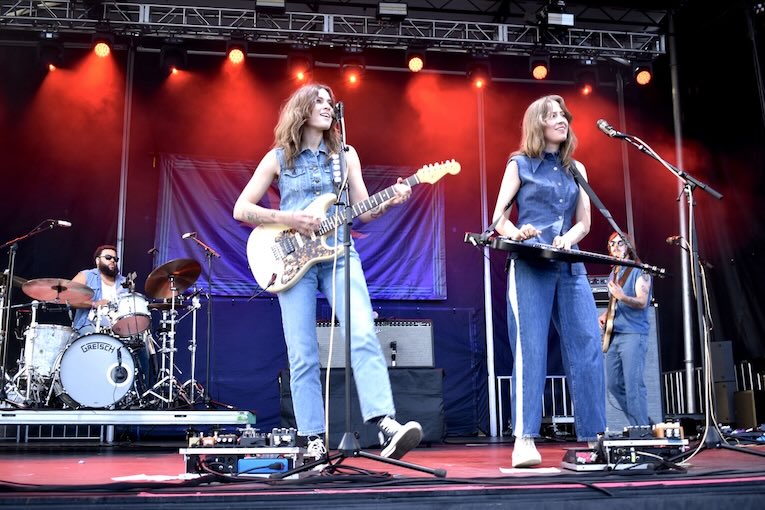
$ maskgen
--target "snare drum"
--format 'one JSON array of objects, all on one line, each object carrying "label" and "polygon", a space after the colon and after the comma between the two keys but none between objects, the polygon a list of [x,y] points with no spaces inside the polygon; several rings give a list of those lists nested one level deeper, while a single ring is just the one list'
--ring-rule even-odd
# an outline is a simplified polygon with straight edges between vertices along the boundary
[{"label": "snare drum", "polygon": [[53,387],[57,395],[64,402],[73,407],[105,408],[114,405],[124,398],[133,386],[135,375],[135,362],[129,349],[118,339],[108,335],[98,333],[83,336],[72,342],[60,355],[56,362],[57,377]]},{"label": "snare drum", "polygon": [[147,330],[151,323],[151,317],[149,312],[147,299],[142,295],[137,293],[120,294],[112,305],[114,308],[110,313],[112,331],[120,337],[127,337],[133,335],[137,335]]},{"label": "snare drum", "polygon": [[25,331],[24,364],[30,375],[35,375],[43,377],[48,377],[52,375],[56,359],[65,348],[75,337],[75,331],[70,327],[51,324],[36,324]]}]

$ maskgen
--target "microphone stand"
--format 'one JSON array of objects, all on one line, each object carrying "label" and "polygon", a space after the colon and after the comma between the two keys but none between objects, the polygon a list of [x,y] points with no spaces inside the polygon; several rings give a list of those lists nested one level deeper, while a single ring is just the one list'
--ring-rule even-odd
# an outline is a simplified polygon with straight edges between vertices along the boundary
[{"label": "microphone stand", "polygon": [[203,404],[207,409],[217,406],[232,409],[234,407],[220,402],[213,401],[210,395],[210,371],[211,365],[210,360],[212,344],[212,319],[213,297],[212,293],[213,289],[213,257],[217,258],[221,257],[220,253],[202,241],[195,234],[189,237],[204,250],[207,263],[208,275],[207,310],[206,309],[207,321],[206,356],[205,365],[205,380],[206,388],[200,392],[203,396]]},{"label": "microphone stand", "polygon": [[722,194],[706,184],[664,160],[645,142],[638,137],[620,132],[618,137],[628,142],[642,152],[653,158],[674,175],[683,183],[683,190],[688,206],[688,227],[689,237],[687,253],[690,260],[691,273],[695,297],[696,315],[702,359],[703,377],[703,385],[705,396],[705,426],[704,433],[696,449],[687,451],[669,459],[669,461],[683,460],[706,448],[722,448],[764,457],[765,453],[729,445],[721,435],[716,422],[716,403],[713,397],[711,366],[709,351],[711,327],[707,322],[708,315],[705,304],[707,291],[702,275],[701,260],[699,253],[695,214],[696,203],[692,195],[696,188],[702,189],[718,200],[722,199]]},{"label": "microphone stand", "polygon": [[12,297],[13,281],[15,273],[15,261],[19,242],[24,241],[45,231],[55,228],[59,224],[54,220],[44,220],[28,233],[6,242],[0,245],[0,250],[8,248],[8,268],[6,274],[5,292],[0,292],[0,309],[3,309],[0,318],[0,401],[5,401],[7,398],[6,385],[7,371],[6,373],[7,355],[7,343],[10,336],[10,315],[12,307]]},{"label": "microphone stand", "polygon": [[[344,274],[345,323],[344,327],[345,341],[345,366],[344,370],[345,400],[345,430],[338,447],[338,452],[310,463],[298,467],[283,473],[271,474],[272,478],[283,479],[297,473],[309,470],[322,464],[327,464],[334,467],[342,463],[348,457],[361,457],[378,461],[427,473],[439,477],[446,477],[446,471],[442,469],[433,469],[395,459],[387,458],[362,451],[356,433],[352,430],[351,407],[351,326],[350,258],[351,244],[351,229],[354,216],[351,203],[349,179],[345,158],[345,154],[348,150],[345,140],[344,107],[341,102],[336,104],[335,113],[341,134],[339,161],[342,182],[337,194],[336,206],[344,205],[344,216],[340,215],[338,225],[342,225],[343,219],[346,225],[343,234],[344,259],[345,263]],[[326,438],[328,444],[329,440],[328,434]]]}]

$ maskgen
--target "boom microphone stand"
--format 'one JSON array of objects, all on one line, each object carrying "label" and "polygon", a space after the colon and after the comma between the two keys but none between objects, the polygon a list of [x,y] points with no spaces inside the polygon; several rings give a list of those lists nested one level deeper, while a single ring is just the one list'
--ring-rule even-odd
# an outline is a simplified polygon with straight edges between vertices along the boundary
[{"label": "boom microphone stand", "polygon": [[221,254],[199,239],[196,232],[191,233],[183,235],[183,238],[190,238],[204,250],[207,263],[208,277],[207,308],[206,312],[207,318],[207,326],[205,372],[205,382],[206,388],[201,392],[203,395],[203,404],[208,409],[215,406],[219,406],[231,409],[232,406],[213,401],[210,396],[210,359],[212,344],[212,337],[213,279],[213,257],[217,258],[221,258]]},{"label": "boom microphone stand", "polygon": [[690,239],[686,241],[695,298],[696,316],[702,356],[703,382],[705,397],[705,430],[697,448],[671,458],[670,462],[685,459],[706,448],[722,448],[764,457],[765,452],[729,445],[722,436],[717,426],[715,404],[712,389],[712,378],[709,345],[711,329],[707,307],[707,292],[705,281],[702,277],[702,262],[699,255],[695,213],[696,203],[692,193],[698,188],[702,189],[718,200],[722,200],[722,195],[711,187],[664,160],[645,142],[638,137],[617,131],[602,119],[597,122],[599,129],[609,136],[626,141],[657,161],[683,183],[683,193],[688,205],[688,230]]},{"label": "boom microphone stand", "polygon": [[[341,137],[339,160],[339,177],[336,173],[336,181],[340,186],[336,206],[345,205],[344,215],[339,218],[346,223],[343,235],[344,259],[345,263],[344,274],[345,323],[344,327],[345,341],[345,366],[344,370],[345,398],[345,431],[338,447],[338,452],[283,473],[270,475],[274,478],[282,479],[297,473],[309,470],[321,464],[338,465],[350,457],[362,457],[431,474],[437,477],[445,477],[447,472],[443,469],[433,469],[395,459],[387,458],[362,451],[356,435],[352,430],[351,413],[351,337],[350,261],[351,239],[351,230],[353,222],[353,214],[345,155],[348,149],[345,142],[344,107],[342,102],[338,102],[335,107],[335,117],[340,127]],[[340,176],[343,176],[342,183],[338,182]]]}]

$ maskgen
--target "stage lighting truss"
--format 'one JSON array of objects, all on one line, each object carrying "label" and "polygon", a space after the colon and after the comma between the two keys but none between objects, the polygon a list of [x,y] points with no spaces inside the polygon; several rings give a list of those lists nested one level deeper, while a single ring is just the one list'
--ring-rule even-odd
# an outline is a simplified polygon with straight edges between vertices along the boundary
[{"label": "stage lighting truss", "polygon": [[[142,41],[171,38],[208,40],[229,38],[232,32],[240,32],[250,42],[282,44],[308,44],[328,47],[356,43],[369,48],[400,48],[416,42],[425,45],[429,51],[472,53],[483,51],[493,55],[530,55],[534,48],[544,43],[549,51],[562,58],[580,58],[586,55],[601,59],[618,58],[654,57],[665,53],[665,37],[660,33],[667,10],[623,9],[566,5],[566,11],[574,16],[581,27],[558,26],[549,31],[549,13],[546,28],[533,22],[525,24],[496,23],[496,6],[479,9],[468,16],[453,12],[428,19],[407,17],[395,21],[364,15],[367,10],[346,6],[353,14],[322,12],[323,6],[317,5],[318,12],[282,12],[283,1],[273,10],[268,0],[257,0],[254,10],[231,7],[210,2],[211,7],[134,2],[104,2],[102,20],[90,19],[82,2],[23,2],[23,9],[15,2],[0,5],[0,24],[5,30],[52,31],[71,33],[94,33],[101,24],[108,23],[111,31],[119,36],[142,36]],[[533,7],[517,4],[526,11],[523,18],[533,19]],[[629,30],[638,23],[646,29],[639,32]],[[583,22],[589,17],[593,29]],[[420,12],[428,12],[428,8],[419,7]],[[399,8],[405,3],[391,3]]]}]

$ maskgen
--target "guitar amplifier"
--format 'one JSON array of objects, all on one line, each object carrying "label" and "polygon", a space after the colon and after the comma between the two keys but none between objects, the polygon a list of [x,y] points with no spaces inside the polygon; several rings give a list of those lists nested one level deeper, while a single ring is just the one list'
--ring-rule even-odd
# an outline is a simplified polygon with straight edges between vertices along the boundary
[{"label": "guitar amplifier", "polygon": [[599,276],[588,276],[588,280],[596,303],[601,304],[607,304],[609,299],[607,283],[609,279],[609,275]]},{"label": "guitar amplifier", "polygon": [[[413,367],[434,368],[432,320],[413,320],[401,319],[399,320],[375,320],[375,330],[381,346],[383,354],[389,367]],[[320,364],[322,368],[327,367],[329,355],[329,342],[332,326],[335,326],[332,357],[329,366],[333,368],[343,368],[345,364],[345,346],[344,331],[337,322],[323,321],[317,321],[317,336],[319,347]]]}]

